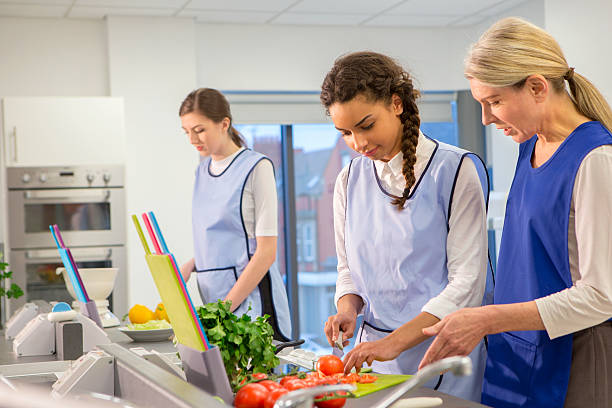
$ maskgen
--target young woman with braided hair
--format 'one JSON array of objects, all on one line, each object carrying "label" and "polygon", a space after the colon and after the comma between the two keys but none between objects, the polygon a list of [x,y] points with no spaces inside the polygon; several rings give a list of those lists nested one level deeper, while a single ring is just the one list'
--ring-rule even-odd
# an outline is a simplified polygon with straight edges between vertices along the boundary
[{"label": "young woman with braided hair", "polygon": [[[338,313],[329,317],[324,330],[330,344],[339,341],[346,345],[355,332],[357,314],[363,314],[364,320],[357,336],[358,345],[344,358],[345,370],[360,369],[366,361],[377,373],[414,374],[430,342],[421,330],[439,321],[448,314],[465,306],[482,305],[487,270],[486,205],[488,182],[482,161],[467,151],[430,139],[419,130],[420,118],[416,102],[419,92],[414,89],[410,75],[391,58],[374,52],[360,52],[343,56],[337,60],[323,82],[321,100],[332,120],[350,148],[361,154],[342,170],[337,179],[334,194],[334,221],[338,262],[338,276],[335,298]],[[474,365],[474,375],[468,378],[446,376],[435,379],[428,386],[466,399],[479,400],[485,359],[482,344],[471,355]]]}]

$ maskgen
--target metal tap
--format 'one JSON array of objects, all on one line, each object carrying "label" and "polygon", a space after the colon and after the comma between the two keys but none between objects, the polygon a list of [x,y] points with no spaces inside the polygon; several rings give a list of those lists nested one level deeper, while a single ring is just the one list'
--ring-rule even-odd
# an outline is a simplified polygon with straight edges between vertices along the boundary
[{"label": "metal tap", "polygon": [[317,396],[332,392],[345,391],[354,391],[357,387],[352,384],[338,384],[336,385],[327,385],[297,390],[281,396],[274,405],[274,408],[312,408],[314,403],[314,398]]},{"label": "metal tap", "polygon": [[472,360],[468,357],[462,357],[456,356],[443,359],[428,365],[419,371],[411,378],[404,383],[398,386],[394,392],[389,395],[382,401],[375,405],[376,408],[386,408],[390,406],[402,397],[425,383],[432,378],[438,376],[442,373],[448,371],[452,372],[456,376],[466,376],[472,374]]}]

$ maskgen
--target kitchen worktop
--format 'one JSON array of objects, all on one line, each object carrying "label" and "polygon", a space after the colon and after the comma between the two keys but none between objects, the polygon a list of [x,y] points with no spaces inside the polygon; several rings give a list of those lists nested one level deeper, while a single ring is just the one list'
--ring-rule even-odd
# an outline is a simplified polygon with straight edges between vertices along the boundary
[{"label": "kitchen worktop", "polygon": [[[0,374],[10,375],[11,365],[20,365],[29,363],[52,362],[56,361],[56,355],[46,356],[16,357],[12,350],[12,341],[6,340],[0,331]],[[129,337],[122,333],[116,328],[110,328],[106,329],[111,341],[127,349],[135,347],[143,347],[148,350],[152,349],[161,353],[174,353],[176,350],[171,341],[151,342],[145,342],[139,343],[131,341]],[[451,408],[471,408],[484,407],[483,405],[468,401],[449,395],[426,388],[421,387],[411,393],[406,397],[438,397],[442,399],[443,403],[442,407]],[[376,403],[394,391],[395,387],[390,388],[379,391],[357,399],[348,399],[345,408],[366,408],[375,407]],[[65,371],[71,362],[65,362],[57,361],[57,367],[52,371]],[[51,376],[53,375],[49,375],[49,382],[53,382]]]}]

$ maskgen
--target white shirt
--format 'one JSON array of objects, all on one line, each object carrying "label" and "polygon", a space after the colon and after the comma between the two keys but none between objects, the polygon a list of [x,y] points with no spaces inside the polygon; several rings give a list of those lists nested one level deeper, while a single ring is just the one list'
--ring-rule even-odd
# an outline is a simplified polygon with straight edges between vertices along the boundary
[{"label": "white shirt", "polygon": [[572,287],[536,300],[537,307],[549,337],[552,339],[596,325],[612,317],[612,173],[612,146],[606,145],[592,150],[584,159],[579,168],[575,179],[569,218],[568,241],[570,268],[573,283]]},{"label": "white shirt", "polygon": [[[483,192],[473,160],[463,160],[459,170],[452,203],[447,240],[447,263],[449,283],[439,295],[431,299],[423,306],[422,311],[427,312],[441,319],[448,314],[464,307],[481,306],[486,280],[487,251],[486,216]],[[351,277],[347,262],[345,246],[345,216],[348,164],[339,174],[336,181],[333,201],[334,209],[334,221],[336,248],[338,260],[338,275],[336,287],[335,302],[341,297],[350,293],[359,295]],[[374,161],[377,173],[384,188],[393,195],[401,196],[405,187],[405,180],[402,172],[403,156],[401,152],[388,162]],[[435,148],[435,143],[420,133],[416,151],[416,162],[414,168],[416,181],[420,178]]]},{"label": "white shirt", "polygon": [[[278,204],[276,186],[274,175],[273,167],[270,161],[266,160],[261,160],[257,164],[247,179],[242,204],[242,212],[246,230],[249,238],[254,238],[258,236],[277,236],[277,208]],[[233,160],[244,148],[241,148],[231,155],[221,160],[217,161],[211,159],[210,168],[210,172],[214,175],[219,175],[228,167]]]}]

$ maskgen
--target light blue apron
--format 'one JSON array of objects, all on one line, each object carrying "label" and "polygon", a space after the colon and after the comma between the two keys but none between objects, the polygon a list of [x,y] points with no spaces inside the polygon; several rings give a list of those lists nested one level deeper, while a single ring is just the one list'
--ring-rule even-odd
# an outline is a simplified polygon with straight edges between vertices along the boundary
[{"label": "light blue apron", "polygon": [[[434,141],[437,146],[427,165],[401,212],[391,202],[392,196],[382,187],[372,160],[364,157],[356,157],[350,164],[347,188],[347,205],[345,227],[345,241],[348,265],[354,283],[365,304],[364,320],[357,337],[358,342],[378,340],[418,315],[425,304],[440,293],[448,284],[446,245],[453,189],[461,162],[465,158],[472,159],[478,170],[485,195],[488,196],[488,178],[482,161],[475,155],[455,147]],[[480,402],[482,381],[486,356],[482,341],[470,355],[474,366],[473,376],[457,378],[451,374],[433,380],[426,386],[463,398]],[[394,361],[373,362],[373,370],[380,373],[405,374],[415,374],[432,338],[400,354]]]},{"label": "light blue apron", "polygon": [[[241,275],[256,249],[256,239],[248,237],[244,223],[241,204],[247,179],[259,161],[268,159],[259,153],[246,149],[237,155],[226,169],[220,175],[213,175],[209,168],[211,159],[207,158],[201,162],[196,172],[192,209],[192,216],[195,262],[199,290],[204,302],[215,302],[219,299],[224,299]],[[275,339],[285,341],[291,338],[291,324],[286,289],[275,262],[257,287],[234,312],[238,316],[247,313],[252,317],[270,314],[269,321],[275,332]],[[250,304],[251,310],[247,312]]]}]

